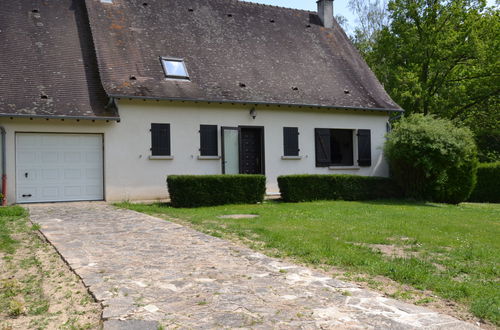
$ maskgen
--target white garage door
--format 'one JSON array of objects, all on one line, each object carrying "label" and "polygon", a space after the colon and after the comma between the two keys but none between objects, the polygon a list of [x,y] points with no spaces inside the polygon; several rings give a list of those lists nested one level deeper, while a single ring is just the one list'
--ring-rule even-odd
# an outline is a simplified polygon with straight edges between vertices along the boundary
[{"label": "white garage door", "polygon": [[103,200],[103,147],[102,134],[53,134],[31,133],[16,133],[16,191],[18,203],[41,202],[74,201]]}]

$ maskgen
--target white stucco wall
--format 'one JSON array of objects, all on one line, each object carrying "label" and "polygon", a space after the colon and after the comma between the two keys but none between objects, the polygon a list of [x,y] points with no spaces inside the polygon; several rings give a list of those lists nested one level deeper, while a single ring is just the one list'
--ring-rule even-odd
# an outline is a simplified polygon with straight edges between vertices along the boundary
[{"label": "white stucco wall", "polygon": [[[118,103],[121,122],[81,121],[72,120],[16,119],[0,118],[0,125],[6,129],[8,190],[8,202],[15,202],[15,132],[31,132],[100,133],[104,134],[104,170],[105,198],[109,201],[167,198],[166,176],[170,174],[218,174],[222,173],[221,160],[199,160],[199,124],[219,125],[219,154],[221,153],[220,126],[264,126],[265,152],[265,167],[269,193],[278,193],[278,189],[276,180],[277,176],[285,174],[315,173],[320,174],[349,174],[387,176],[389,171],[381,153],[388,117],[387,113],[360,111],[322,110],[306,108],[256,106],[257,116],[254,120],[248,114],[253,105],[241,105],[147,101],[137,100],[120,100]],[[314,128],[370,129],[372,142],[372,166],[341,170],[315,167]],[[171,123],[171,138],[172,160],[149,160],[151,146],[150,127],[151,123]],[[299,145],[301,160],[282,160],[283,150],[283,130],[286,126],[299,127]]]}]

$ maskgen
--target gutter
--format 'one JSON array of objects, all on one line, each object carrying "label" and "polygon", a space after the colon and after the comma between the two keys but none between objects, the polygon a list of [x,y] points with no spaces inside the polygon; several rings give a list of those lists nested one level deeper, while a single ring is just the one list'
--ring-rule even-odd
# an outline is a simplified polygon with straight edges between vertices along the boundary
[{"label": "gutter", "polygon": [[[404,113],[401,113],[400,114],[391,118],[389,118],[390,123],[391,122],[399,119],[402,117],[403,117]],[[404,110],[402,111],[404,112]]]},{"label": "gutter", "polygon": [[267,105],[285,106],[296,107],[308,107],[313,108],[332,109],[355,110],[370,111],[374,111],[391,112],[402,113],[405,111],[402,109],[373,108],[352,107],[346,106],[328,106],[316,104],[290,104],[275,102],[250,101],[230,100],[216,100],[200,99],[178,98],[157,97],[145,96],[136,96],[118,95],[114,95],[108,94],[109,98],[122,99],[135,99],[163,101],[200,102],[214,103],[237,104]]},{"label": "gutter", "polygon": [[7,186],[6,165],[6,131],[4,127],[0,125],[1,143],[1,150],[2,148],[1,155],[2,159],[1,163],[2,177],[2,188],[1,186],[2,192],[2,206],[8,205],[7,204]]},{"label": "gutter", "polygon": [[96,120],[115,121],[120,122],[120,118],[118,117],[97,117],[75,116],[64,116],[44,115],[40,115],[18,114],[8,114],[2,113],[0,116],[1,117],[24,118],[28,118],[33,119],[33,118],[40,119],[58,119],[65,120],[63,119],[74,120]]}]

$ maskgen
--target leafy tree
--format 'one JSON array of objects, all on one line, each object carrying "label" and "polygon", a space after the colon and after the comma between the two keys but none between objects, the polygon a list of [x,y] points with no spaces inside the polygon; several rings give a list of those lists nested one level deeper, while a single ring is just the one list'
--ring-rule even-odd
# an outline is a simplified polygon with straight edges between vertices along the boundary
[{"label": "leafy tree", "polygon": [[335,18],[338,24],[345,30],[349,29],[348,28],[348,21],[346,17],[342,15],[335,15]]},{"label": "leafy tree", "polygon": [[470,130],[466,128],[460,128],[453,125],[451,121],[444,119],[438,119],[431,115],[413,114],[399,121],[388,135],[384,150],[390,165],[394,178],[403,190],[407,196],[421,200],[428,200],[458,204],[468,198],[476,182],[477,162],[477,153],[475,144]]},{"label": "leafy tree", "polygon": [[481,159],[499,160],[500,150],[495,149],[495,143],[486,143],[479,136],[488,136],[500,128],[500,39],[497,34],[500,29],[500,10],[493,8],[487,8],[484,0],[390,0],[385,12],[383,8],[383,0],[350,0],[351,6],[360,18],[353,38],[354,42],[387,90],[393,99],[409,113],[433,114],[470,127],[478,136],[478,143],[482,146],[487,145],[488,149],[480,153],[488,156]]},{"label": "leafy tree", "polygon": [[485,2],[481,0],[392,0],[389,4],[391,23],[379,33],[372,52],[366,57],[390,93],[407,111],[428,114],[432,112],[448,118],[463,118],[467,110],[496,106],[498,112],[498,95],[500,91],[500,63],[498,57],[500,50],[500,42],[497,34],[500,29],[499,12],[490,9],[485,11]]},{"label": "leafy tree", "polygon": [[387,9],[387,0],[349,0],[348,4],[349,8],[356,16],[356,26],[352,38],[353,42],[362,54],[366,54],[373,50],[373,46],[376,42],[377,37],[381,30],[389,24],[389,13]]},{"label": "leafy tree", "polygon": [[480,130],[476,134],[476,140],[479,151],[478,155],[479,157],[479,161],[485,163],[500,162],[500,127],[497,128]]}]

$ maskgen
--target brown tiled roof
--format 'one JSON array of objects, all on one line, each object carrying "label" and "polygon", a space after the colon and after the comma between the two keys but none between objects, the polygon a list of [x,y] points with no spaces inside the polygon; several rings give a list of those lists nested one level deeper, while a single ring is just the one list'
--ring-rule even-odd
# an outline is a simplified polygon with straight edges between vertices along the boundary
[{"label": "brown tiled roof", "polygon": [[[336,22],[333,29],[325,29],[320,25],[318,16],[311,12],[261,5],[232,0],[113,0],[112,4],[103,3],[99,0],[86,0],[102,80],[106,92],[111,96],[163,99],[202,100],[209,101],[304,105],[389,110],[400,110],[399,106],[393,102]],[[160,56],[184,58],[190,77],[190,81],[166,80],[160,62]]]},{"label": "brown tiled roof", "polygon": [[92,39],[84,2],[80,0],[0,0],[0,116],[55,117],[68,118],[119,119],[115,107],[106,107],[108,100],[100,82]]}]

